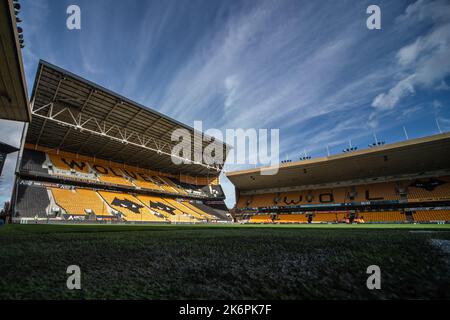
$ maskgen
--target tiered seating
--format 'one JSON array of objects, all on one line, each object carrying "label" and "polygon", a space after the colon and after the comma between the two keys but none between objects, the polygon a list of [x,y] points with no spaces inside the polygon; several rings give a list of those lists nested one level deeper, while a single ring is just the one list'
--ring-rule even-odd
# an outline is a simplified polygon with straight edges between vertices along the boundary
[{"label": "tiered seating", "polygon": [[304,214],[278,214],[276,220],[274,221],[281,223],[307,223],[308,221],[308,219],[306,215]]},{"label": "tiered seating", "polygon": [[414,213],[413,214],[414,221],[420,222],[433,221],[450,221],[450,210],[430,210],[428,211],[418,211]]},{"label": "tiered seating", "polygon": [[[386,182],[363,185],[341,187],[330,189],[306,190],[286,192],[277,194],[273,193],[250,195],[241,195],[237,202],[237,208],[258,208],[274,206],[286,206],[313,205],[333,203],[357,203],[371,201],[397,201],[402,199],[399,190],[403,190],[403,199],[406,199],[406,187],[410,181],[404,180],[397,182]],[[427,201],[450,200],[450,177],[441,177],[437,179],[441,184],[433,187],[435,188],[429,191],[424,187],[417,187],[413,184],[408,187],[408,193],[407,198],[410,202]]]},{"label": "tiered seating", "polygon": [[199,220],[191,217],[183,211],[181,211],[178,207],[168,203],[162,198],[156,196],[144,195],[138,195],[137,198],[144,204],[150,208],[154,211],[165,217],[172,222],[195,222]]},{"label": "tiered seating", "polygon": [[44,168],[43,169],[44,162],[45,164],[46,158],[45,153],[38,151],[26,149],[24,149],[21,165],[23,170],[42,173],[48,173],[48,169]]},{"label": "tiered seating", "polygon": [[57,167],[61,169],[70,171],[73,170],[84,173],[89,173],[89,167],[88,163],[82,160],[79,160],[65,156],[61,156],[53,154],[49,154],[49,157],[52,164]]},{"label": "tiered seating", "polygon": [[[352,186],[333,189],[333,195],[336,191],[339,193],[343,191],[344,193],[344,202],[346,203],[361,202],[367,201],[365,191],[367,190],[367,186],[363,186],[359,185],[361,186]],[[335,190],[337,189],[344,189],[342,190]]]},{"label": "tiered seating", "polygon": [[408,187],[408,200],[413,200],[429,201],[446,199],[450,199],[450,181],[449,177],[438,178],[439,180],[445,183],[444,184],[437,186],[432,190],[427,190],[426,188],[422,188],[416,187],[412,185]]},{"label": "tiered seating", "polygon": [[238,200],[236,204],[237,208],[245,208],[252,207],[252,198],[251,196],[241,195]]},{"label": "tiered seating", "polygon": [[315,222],[337,222],[337,218],[336,213],[316,213],[312,220]]},{"label": "tiered seating", "polygon": [[190,194],[205,196],[224,197],[223,191],[219,185],[213,185],[215,184],[208,185],[208,179],[200,178],[195,179],[193,178],[184,177],[185,182],[173,177],[165,177],[165,180],[169,180],[173,183],[171,185],[175,186],[183,192],[183,193]]},{"label": "tiered seating", "polygon": [[[96,171],[99,176],[99,180],[106,183],[121,185],[126,186],[135,186],[130,181],[125,178],[121,169],[120,168],[110,167],[106,168],[102,167],[100,170],[100,166],[94,165],[93,167]],[[103,168],[107,170],[103,170],[103,169]]]},{"label": "tiered seating", "polygon": [[348,217],[348,213],[346,212],[336,212],[336,217],[338,222],[345,222],[347,217]]},{"label": "tiered seating", "polygon": [[125,220],[130,221],[162,222],[165,221],[164,217],[160,215],[156,215],[147,207],[143,203],[133,196],[127,194],[103,191],[98,192],[106,202],[113,208],[124,215]]},{"label": "tiered seating", "polygon": [[41,186],[33,185],[28,185],[22,184],[18,186],[17,202],[15,211],[18,217],[27,217],[34,218],[37,216],[41,218],[47,217],[47,209],[50,203],[46,188]]},{"label": "tiered seating", "polygon": [[172,193],[178,193],[177,189],[166,182],[162,177],[158,176],[154,175],[156,176],[152,176],[152,180],[159,185],[159,187],[163,189],[164,191]]},{"label": "tiered seating", "polygon": [[362,219],[366,222],[405,222],[406,218],[404,214],[398,211],[386,211],[382,212],[362,212],[358,213],[358,219]]},{"label": "tiered seating", "polygon": [[210,220],[214,220],[218,218],[214,215],[212,215],[206,211],[193,204],[188,201],[182,201],[181,203],[185,209],[186,207],[186,209],[191,212],[195,212],[198,215],[203,219]]},{"label": "tiered seating", "polygon": [[223,209],[227,209],[221,207],[219,208],[210,206],[202,203],[196,202],[192,202],[191,205],[196,208],[202,211],[205,215],[209,215],[212,219],[219,218],[217,219],[228,220],[229,218],[227,215],[227,211]]},{"label": "tiered seating", "polygon": [[396,184],[394,183],[375,183],[377,184],[368,185],[365,189],[369,191],[369,197],[370,199],[389,200],[399,200],[399,196],[396,190]]},{"label": "tiered seating", "polygon": [[[62,151],[57,153],[53,150],[38,147],[39,151],[29,149],[25,149],[24,158],[22,169],[78,179],[84,179],[93,180],[115,185],[159,191],[163,191],[174,194],[181,195],[192,195],[208,197],[224,197],[223,191],[216,178],[200,177],[193,177],[181,175],[174,177],[168,174],[162,173],[127,165],[90,157],[84,156]],[[49,171],[41,166],[47,161],[46,155],[47,153],[49,166],[54,169]],[[27,144],[26,148],[33,148],[35,147]],[[189,186],[186,190],[183,185]],[[36,159],[34,164],[32,157]]]},{"label": "tiered seating", "polygon": [[96,192],[91,190],[78,188],[76,189],[50,188],[53,195],[55,201],[58,206],[65,210],[67,214],[74,215],[85,215],[89,213],[93,213],[98,216],[111,216],[107,205]]},{"label": "tiered seating", "polygon": [[[160,185],[159,181],[158,183],[157,183],[147,175],[137,175],[137,179],[133,181],[135,185],[142,188],[155,190],[159,191],[164,190]],[[143,178],[144,176],[145,178],[145,179]]]},{"label": "tiered seating", "polygon": [[252,223],[273,223],[271,215],[253,215],[252,217],[251,215],[249,222]]},{"label": "tiered seating", "polygon": [[259,194],[257,195],[253,195],[251,205],[251,207],[268,207],[273,206],[276,204],[274,202],[275,194]]},{"label": "tiered seating", "polygon": [[158,176],[158,177],[164,184],[172,189],[170,192],[173,192],[174,189],[176,193],[177,192],[184,195],[189,194],[180,187],[175,184],[172,180],[167,177],[162,176]]},{"label": "tiered seating", "polygon": [[193,210],[184,203],[186,202],[179,202],[173,199],[165,198],[161,199],[163,202],[168,204],[168,205],[177,209],[177,213],[178,215],[180,211],[182,215],[189,215],[197,219],[202,220],[207,220],[207,217],[194,210]]}]

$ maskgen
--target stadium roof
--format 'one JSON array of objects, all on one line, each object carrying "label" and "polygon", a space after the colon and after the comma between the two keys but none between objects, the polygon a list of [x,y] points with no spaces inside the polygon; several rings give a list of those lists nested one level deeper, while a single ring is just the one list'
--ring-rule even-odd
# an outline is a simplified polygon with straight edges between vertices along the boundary
[{"label": "stadium roof", "polygon": [[[195,175],[210,175],[217,176],[223,167],[223,163],[212,166],[206,164],[204,160],[181,165],[174,164],[171,158],[173,146],[179,142],[171,142],[171,132],[176,129],[186,129],[192,137],[201,133],[186,125],[91,82],[65,70],[41,60],[39,64],[33,89],[31,101],[32,109],[32,120],[27,130],[26,143],[34,145],[67,151],[117,162],[130,164],[170,173],[179,173]],[[223,150],[224,160],[229,149],[227,145],[220,141],[212,139],[212,141],[202,141],[203,148],[210,144],[214,143]],[[193,156],[194,152],[193,142],[189,145]]]},{"label": "stadium roof", "polygon": [[0,91],[0,118],[10,120],[29,122],[31,118],[29,107],[28,98],[21,54],[15,15],[12,1],[8,0],[2,0],[0,3]]},{"label": "stadium roof", "polygon": [[390,144],[357,151],[285,164],[281,164],[278,173],[274,175],[261,175],[260,171],[271,167],[231,172],[227,172],[227,176],[238,190],[253,190],[311,185],[380,177],[419,173],[431,171],[450,169],[450,133],[443,133],[437,135]]}]

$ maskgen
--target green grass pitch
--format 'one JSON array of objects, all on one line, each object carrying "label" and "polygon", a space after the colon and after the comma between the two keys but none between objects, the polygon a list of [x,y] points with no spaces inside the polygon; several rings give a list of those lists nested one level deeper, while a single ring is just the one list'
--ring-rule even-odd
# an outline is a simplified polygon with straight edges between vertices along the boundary
[{"label": "green grass pitch", "polygon": [[[433,239],[450,240],[450,225],[206,225],[184,226],[180,225],[122,226],[94,225],[7,225],[0,228],[0,299],[418,299],[450,298],[450,256],[431,244]],[[368,265],[378,265],[381,269],[381,290],[368,290],[366,286]],[[81,290],[67,290],[67,267],[74,264],[81,268]]]}]

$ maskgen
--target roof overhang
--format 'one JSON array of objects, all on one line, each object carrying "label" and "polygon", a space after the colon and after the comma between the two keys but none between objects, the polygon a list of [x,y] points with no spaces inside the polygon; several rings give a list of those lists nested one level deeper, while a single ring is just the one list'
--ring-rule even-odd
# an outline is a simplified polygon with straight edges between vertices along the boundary
[{"label": "roof overhang", "polygon": [[280,165],[277,175],[261,175],[261,170],[266,170],[271,167],[231,172],[225,174],[235,186],[240,191],[313,185],[338,182],[373,178],[427,172],[450,169],[450,133],[443,133],[437,135],[395,143],[358,151]]},{"label": "roof overhang", "polygon": [[[222,142],[207,136],[180,122],[139,104],[63,69],[41,60],[37,72],[32,95],[32,120],[26,134],[26,143],[37,146],[66,151],[171,173],[179,173],[205,176],[218,176],[222,169],[224,160],[230,148]],[[213,143],[224,154],[221,163],[212,164],[203,157],[194,158],[194,136],[201,140],[201,150]],[[177,154],[173,154],[173,147],[180,143],[172,141],[171,134],[175,129],[185,129],[190,134],[191,142],[188,146],[192,156],[186,159]],[[175,164],[172,157],[183,160],[183,164]]]},{"label": "roof overhang", "polygon": [[31,121],[31,116],[24,73],[20,46],[18,41],[18,35],[13,4],[11,0],[2,0],[0,3],[0,91],[0,118],[3,119],[27,122]]}]

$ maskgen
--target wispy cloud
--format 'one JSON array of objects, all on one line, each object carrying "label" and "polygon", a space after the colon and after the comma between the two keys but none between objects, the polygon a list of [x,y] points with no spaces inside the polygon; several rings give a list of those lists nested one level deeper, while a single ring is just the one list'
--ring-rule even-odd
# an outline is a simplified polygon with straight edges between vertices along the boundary
[{"label": "wispy cloud", "polygon": [[[449,62],[449,3],[444,0],[418,0],[378,1],[382,11],[382,30],[366,29],[366,9],[371,1],[269,1],[209,1],[203,0],[181,1],[135,1],[119,2],[78,0],[82,13],[82,30],[69,32],[65,27],[65,10],[70,1],[42,1],[23,2],[24,33],[27,46],[23,52],[29,89],[32,84],[38,58],[43,58],[190,125],[196,120],[203,120],[205,128],[280,128],[280,153],[295,158],[304,151],[314,155],[325,155],[327,143],[337,153],[351,139],[364,146],[371,139],[374,132],[390,135],[394,129],[406,125],[422,133],[435,133],[435,118],[442,119],[442,128],[450,117]],[[223,177],[229,205],[233,205],[234,197],[232,185]],[[226,165],[227,170],[247,167]],[[440,107],[433,106],[433,101],[439,101]]]},{"label": "wispy cloud", "polygon": [[381,109],[390,109],[398,105],[402,98],[414,94],[416,87],[429,88],[441,84],[450,73],[450,3],[445,0],[436,0],[432,1],[420,0],[407,7],[405,14],[398,18],[399,23],[409,24],[428,22],[432,24],[431,30],[427,34],[419,36],[411,43],[401,48],[398,52],[396,56],[398,64],[398,73],[403,73],[407,75],[400,80],[386,93],[379,94],[373,101],[372,106]]}]

